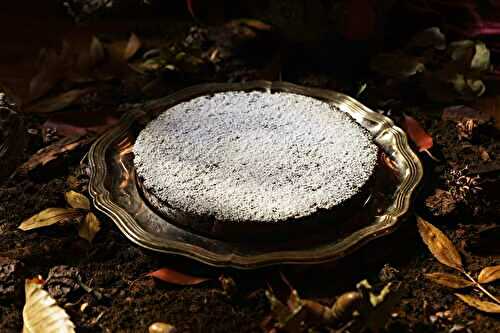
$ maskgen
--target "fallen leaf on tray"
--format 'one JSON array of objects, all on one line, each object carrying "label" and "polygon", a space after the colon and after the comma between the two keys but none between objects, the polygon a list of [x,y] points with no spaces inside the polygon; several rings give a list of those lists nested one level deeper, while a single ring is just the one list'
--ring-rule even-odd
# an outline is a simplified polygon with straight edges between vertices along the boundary
[{"label": "fallen leaf on tray", "polygon": [[192,276],[182,273],[176,271],[168,268],[161,268],[161,269],[148,273],[147,276],[153,277],[162,281],[173,284],[180,285],[196,285],[205,282],[209,280],[209,278],[205,278]]},{"label": "fallen leaf on tray", "polygon": [[417,221],[418,229],[422,239],[436,259],[443,264],[456,269],[462,272],[463,268],[461,257],[456,248],[448,237],[440,230],[428,222],[417,216]]},{"label": "fallen leaf on tray", "polygon": [[500,265],[496,265],[498,266],[491,266],[483,268],[480,273],[478,277],[478,282],[481,283],[489,283],[497,280],[500,279]]},{"label": "fallen leaf on tray", "polygon": [[70,219],[78,217],[83,215],[83,212],[81,210],[73,208],[48,208],[22,222],[18,228],[24,231],[35,229],[52,225],[58,223],[64,222]]},{"label": "fallen leaf on tray", "polygon": [[473,285],[473,283],[458,276],[452,274],[436,272],[437,273],[433,273],[425,274],[425,277],[435,283],[451,288],[455,289],[459,289],[469,287]]},{"label": "fallen leaf on tray", "polygon": [[22,173],[26,173],[36,168],[36,167],[45,165],[49,162],[58,158],[61,154],[77,149],[77,148],[89,143],[93,140],[91,137],[74,136],[70,137],[64,138],[51,145],[44,148],[35,153],[30,159],[17,168],[17,172]]},{"label": "fallen leaf on tray", "polygon": [[406,78],[414,75],[425,70],[425,66],[419,58],[408,55],[401,52],[396,52],[394,53],[386,53],[380,54],[374,57],[370,64],[370,68],[374,71],[380,74],[391,77],[400,78]]},{"label": "fallen leaf on tray", "polygon": [[90,209],[90,202],[88,198],[84,195],[75,191],[72,190],[65,193],[65,198],[67,202],[72,208],[76,208],[88,210]]},{"label": "fallen leaf on tray", "polygon": [[101,227],[101,223],[100,222],[97,218],[94,213],[90,212],[88,213],[87,213],[84,219],[80,224],[78,229],[78,233],[81,238],[85,239],[91,243],[95,236],[99,231]]},{"label": "fallen leaf on tray", "polygon": [[57,305],[56,301],[50,296],[48,292],[42,289],[43,282],[44,281],[38,278],[26,279],[25,286],[26,303],[23,309],[23,333],[56,333],[75,332],[75,326],[66,311]]},{"label": "fallen leaf on tray", "polygon": [[90,93],[94,89],[75,89],[52,97],[48,97],[41,100],[33,104],[29,105],[22,109],[23,112],[32,113],[48,113],[58,111],[66,108],[74,104],[82,97]]},{"label": "fallen leaf on tray", "polygon": [[493,313],[500,314],[500,304],[495,303],[487,301],[484,301],[478,298],[469,295],[465,295],[457,293],[455,293],[455,295],[467,304],[481,311],[489,313]]},{"label": "fallen leaf on tray", "polygon": [[433,145],[433,140],[431,136],[425,132],[425,131],[422,127],[414,118],[410,116],[404,115],[404,127],[410,138],[417,146],[420,152],[425,151],[432,159],[437,160],[435,157],[430,154],[429,150]]}]

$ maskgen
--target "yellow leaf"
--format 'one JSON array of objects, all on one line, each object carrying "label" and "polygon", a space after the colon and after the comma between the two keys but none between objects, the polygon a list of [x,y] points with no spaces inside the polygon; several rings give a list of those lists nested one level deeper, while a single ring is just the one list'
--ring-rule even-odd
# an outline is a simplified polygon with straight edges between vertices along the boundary
[{"label": "yellow leaf", "polygon": [[467,304],[481,311],[489,313],[495,313],[499,314],[500,312],[500,306],[499,304],[487,301],[483,301],[477,298],[472,296],[455,293],[455,295]]},{"label": "yellow leaf", "polygon": [[81,238],[85,239],[91,243],[93,239],[100,229],[100,222],[95,215],[91,212],[89,212],[85,217],[85,218],[79,227],[78,233]]},{"label": "yellow leaf", "polygon": [[417,216],[417,223],[419,232],[424,242],[437,260],[443,264],[461,271],[463,271],[462,261],[459,253],[453,244],[442,231],[437,228],[428,222]]},{"label": "yellow leaf", "polygon": [[23,309],[23,333],[58,333],[75,332],[75,326],[68,315],[65,310],[58,306],[56,302],[48,293],[48,292],[42,289],[43,280],[36,278],[32,279],[26,279],[25,285],[26,303]]},{"label": "yellow leaf", "polygon": [[478,277],[478,282],[481,283],[489,283],[494,281],[500,279],[500,265],[496,265],[498,266],[493,266],[485,267],[480,273]]},{"label": "yellow leaf", "polygon": [[18,228],[24,231],[35,229],[48,226],[65,221],[69,219],[77,217],[82,215],[82,211],[78,209],[70,208],[47,208],[39,213],[24,221],[20,224]]},{"label": "yellow leaf", "polygon": [[426,278],[438,284],[443,285],[450,288],[456,289],[465,288],[473,285],[473,283],[458,276],[452,274],[436,272],[436,273],[425,274]]},{"label": "yellow leaf", "polygon": [[90,209],[90,202],[88,198],[82,194],[72,190],[65,193],[65,198],[67,202],[72,208],[76,208],[88,210]]}]

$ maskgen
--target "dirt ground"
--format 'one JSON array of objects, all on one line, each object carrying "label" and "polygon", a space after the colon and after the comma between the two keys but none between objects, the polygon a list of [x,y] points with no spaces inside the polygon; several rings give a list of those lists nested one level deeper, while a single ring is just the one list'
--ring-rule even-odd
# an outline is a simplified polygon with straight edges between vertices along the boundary
[{"label": "dirt ground", "polygon": [[[331,306],[341,293],[354,289],[357,282],[367,278],[376,289],[391,281],[401,281],[403,293],[402,298],[392,311],[386,326],[386,332],[500,332],[499,315],[481,313],[459,301],[451,289],[435,284],[424,278],[424,273],[452,271],[436,261],[420,239],[413,214],[393,234],[373,242],[354,254],[335,263],[313,266],[279,266],[253,271],[213,268],[179,257],[155,254],[134,245],[124,237],[108,218],[99,215],[103,226],[91,244],[80,238],[74,222],[26,232],[17,228],[22,221],[48,207],[65,207],[64,193],[72,189],[86,194],[88,167],[84,158],[89,143],[25,174],[19,174],[0,183],[0,332],[20,332],[23,326],[24,278],[38,276],[52,276],[45,289],[64,307],[80,332],[144,332],[153,321],[172,324],[180,332],[262,332],[262,321],[271,313],[265,290],[283,288],[282,273],[303,297]],[[500,230],[498,223],[500,199],[497,193],[500,178],[498,157],[500,132],[492,121],[475,125],[467,138],[458,138],[463,131],[454,120],[442,120],[443,104],[426,101],[410,92],[414,86],[403,84],[396,94],[393,87],[366,71],[351,75],[329,65],[308,66],[307,62],[276,49],[266,31],[257,32],[247,27],[230,25],[216,28],[200,28],[187,18],[164,29],[136,28],[145,49],[164,47],[173,41],[184,51],[196,53],[202,60],[210,56],[203,53],[215,45],[221,50],[220,61],[210,65],[176,64],[181,70],[127,75],[97,84],[96,93],[81,102],[79,109],[121,114],[118,105],[126,103],[141,103],[195,83],[211,81],[228,82],[257,79],[280,79],[300,84],[333,89],[355,95],[361,83],[366,83],[366,89],[358,98],[369,107],[386,112],[400,125],[405,114],[415,117],[435,141],[431,151],[437,162],[422,151],[418,154],[424,164],[425,176],[412,210],[445,232],[458,248],[468,271],[477,272],[483,267],[500,264]],[[38,150],[56,141],[58,137],[50,137],[40,128],[47,119],[45,115],[24,113],[22,117],[25,123],[24,137],[27,143],[20,159],[26,161]],[[196,286],[183,287],[154,280],[144,274],[165,267],[196,276],[209,277],[209,281]],[[460,190],[459,172],[471,177],[479,175],[481,191],[458,199],[450,194]],[[338,328],[313,321],[306,324],[312,331],[333,332]],[[221,276],[233,278],[235,286],[230,292],[220,281]],[[486,90],[488,97],[500,94],[494,81]],[[500,285],[497,281],[487,287],[492,294],[500,295]],[[87,292],[77,281],[93,289]],[[80,306],[88,303],[83,312]]]}]

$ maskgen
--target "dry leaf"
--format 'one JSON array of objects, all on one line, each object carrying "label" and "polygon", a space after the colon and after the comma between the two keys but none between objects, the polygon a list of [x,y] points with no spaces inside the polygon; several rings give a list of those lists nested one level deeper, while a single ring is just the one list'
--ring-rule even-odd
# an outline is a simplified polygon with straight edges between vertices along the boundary
[{"label": "dry leaf", "polygon": [[422,127],[414,118],[410,116],[404,115],[404,126],[408,134],[412,141],[416,144],[420,151],[429,150],[433,145],[433,140],[431,136],[425,132],[425,131]]},{"label": "dry leaf", "polygon": [[93,35],[89,49],[89,58],[90,62],[89,67],[93,67],[99,63],[104,59],[105,55],[105,50],[103,45],[99,39]]},{"label": "dry leaf", "polygon": [[481,311],[489,313],[495,313],[500,314],[500,306],[499,304],[487,301],[484,301],[472,296],[455,293],[455,295],[467,304]]},{"label": "dry leaf", "polygon": [[477,109],[462,105],[453,106],[447,107],[443,109],[442,118],[444,120],[459,122],[465,119],[471,119],[476,120],[481,123],[485,123],[491,118],[488,114]]},{"label": "dry leaf", "polygon": [[58,135],[67,136],[84,135],[88,133],[102,133],[111,126],[117,123],[118,120],[113,113],[102,111],[89,111],[67,112],[57,114],[50,117],[42,126],[42,130],[55,130]]},{"label": "dry leaf", "polygon": [[414,75],[425,70],[425,65],[421,62],[419,58],[407,55],[401,52],[396,52],[394,53],[386,53],[380,54],[374,57],[370,64],[370,68],[374,71],[383,75],[398,78],[406,78]]},{"label": "dry leaf", "polygon": [[426,48],[432,47],[438,50],[446,50],[446,39],[444,35],[438,27],[432,27],[417,33],[412,38],[408,45],[409,47]]},{"label": "dry leaf", "polygon": [[49,162],[57,158],[64,153],[74,150],[82,146],[91,142],[93,138],[90,137],[74,136],[65,138],[64,138],[51,145],[44,148],[38,151],[27,161],[17,168],[17,172],[22,173],[26,173],[36,168],[36,167],[45,165]]},{"label": "dry leaf", "polygon": [[54,333],[75,332],[75,327],[66,311],[58,306],[56,302],[48,293],[48,292],[42,289],[43,280],[36,278],[32,279],[26,279],[25,285],[26,303],[23,309],[23,333]]},{"label": "dry leaf", "polygon": [[500,130],[500,95],[496,96],[492,96],[484,97],[479,99],[474,103],[474,107],[479,110],[489,115],[495,119],[495,127]]},{"label": "dry leaf", "polygon": [[500,279],[500,265],[496,265],[498,266],[491,266],[483,268],[480,273],[478,277],[478,282],[481,283],[489,283],[494,281]]},{"label": "dry leaf", "polygon": [[141,46],[141,42],[137,35],[133,33],[132,33],[130,37],[124,50],[123,56],[124,60],[127,60],[133,57],[138,50],[139,50]]},{"label": "dry leaf", "polygon": [[426,278],[438,284],[451,288],[456,289],[465,288],[473,285],[472,281],[467,280],[455,275],[446,273],[435,272],[435,273],[424,274]]},{"label": "dry leaf", "polygon": [[161,269],[148,273],[147,275],[168,283],[179,285],[196,285],[204,282],[209,280],[209,278],[196,277],[181,273],[168,268],[161,268]]},{"label": "dry leaf", "polygon": [[68,48],[67,43],[63,43],[63,50],[60,55],[54,49],[46,50],[42,50],[41,55],[41,67],[39,71],[31,80],[29,86],[29,101],[34,100],[48,93],[62,78],[64,74],[64,64],[66,60],[62,58],[67,54],[64,50]]},{"label": "dry leaf", "polygon": [[81,238],[85,239],[90,242],[94,239],[95,235],[99,232],[101,223],[100,222],[97,218],[94,213],[90,212],[88,212],[84,219],[79,226],[78,233]]},{"label": "dry leaf", "polygon": [[66,108],[74,104],[84,96],[90,93],[94,89],[75,89],[55,96],[46,98],[35,103],[27,106],[23,108],[23,112],[34,113],[48,113],[58,111]]},{"label": "dry leaf", "polygon": [[444,233],[428,222],[417,216],[417,223],[419,232],[424,242],[437,260],[443,264],[461,271],[463,271],[462,261],[460,255],[454,245]]},{"label": "dry leaf", "polygon": [[90,202],[88,198],[84,195],[75,191],[72,190],[65,193],[65,198],[68,204],[73,208],[78,208],[88,210],[90,209]]},{"label": "dry leaf", "polygon": [[48,226],[68,220],[77,217],[84,215],[81,210],[73,208],[47,208],[39,213],[24,221],[20,224],[18,228],[24,231],[35,229]]}]

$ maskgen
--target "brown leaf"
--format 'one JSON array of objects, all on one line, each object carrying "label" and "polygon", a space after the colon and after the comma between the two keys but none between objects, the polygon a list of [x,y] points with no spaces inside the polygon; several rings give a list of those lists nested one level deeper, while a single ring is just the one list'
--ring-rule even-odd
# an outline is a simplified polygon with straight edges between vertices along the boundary
[{"label": "brown leaf", "polygon": [[124,50],[123,56],[124,60],[127,60],[133,57],[140,48],[141,46],[141,42],[137,35],[133,33],[132,33],[130,37]]},{"label": "brown leaf", "polygon": [[84,195],[75,191],[72,190],[65,193],[65,198],[67,202],[72,208],[76,208],[88,210],[90,209],[90,202],[88,198]]},{"label": "brown leaf", "polygon": [[81,238],[85,239],[90,242],[94,239],[95,235],[99,232],[101,223],[100,222],[97,218],[94,213],[90,212],[88,212],[83,221],[80,224],[78,229],[78,233]]},{"label": "brown leaf", "polygon": [[168,268],[161,268],[161,269],[148,273],[147,275],[168,283],[179,285],[196,285],[204,282],[209,280],[209,278],[205,278],[192,276],[182,273],[176,271]]},{"label": "brown leaf", "polygon": [[52,97],[48,97],[37,102],[33,104],[27,106],[23,108],[23,112],[34,113],[48,113],[58,111],[68,107],[72,105],[78,101],[82,97],[90,93],[94,89],[74,89],[66,92]]},{"label": "brown leaf", "polygon": [[26,303],[23,309],[23,333],[50,333],[54,332],[65,333],[75,332],[75,326],[64,309],[58,306],[55,300],[50,296],[48,292],[42,289],[43,282],[44,281],[38,278],[26,279],[25,286]]},{"label": "brown leaf", "polygon": [[500,265],[495,265],[497,266],[491,266],[483,268],[480,273],[478,277],[478,282],[481,283],[489,283],[494,281],[500,279]]},{"label": "brown leaf", "polygon": [[475,108],[489,115],[495,119],[495,127],[500,130],[500,95],[496,96],[490,96],[481,98],[477,100],[474,104],[474,108]]},{"label": "brown leaf", "polygon": [[473,285],[472,282],[455,275],[446,273],[435,272],[435,273],[424,274],[426,278],[438,284],[451,288],[456,289],[465,288]]},{"label": "brown leaf", "polygon": [[99,39],[97,37],[93,36],[90,44],[89,51],[90,67],[92,67],[99,63],[104,59],[105,55],[105,50],[103,45]]},{"label": "brown leaf", "polygon": [[487,114],[483,112],[473,108],[466,106],[462,105],[453,106],[447,107],[443,109],[442,118],[444,120],[459,122],[466,119],[472,119],[482,123],[487,122],[491,117]]},{"label": "brown leaf", "polygon": [[62,78],[64,74],[63,65],[64,62],[62,56],[52,49],[48,50],[44,50],[42,53],[41,67],[39,71],[31,80],[29,87],[29,100],[34,100],[48,93]]},{"label": "brown leaf", "polygon": [[420,151],[429,150],[433,145],[433,140],[431,136],[425,132],[425,131],[421,126],[414,118],[410,116],[404,115],[404,126],[411,140],[416,144]]},{"label": "brown leaf", "polygon": [[374,71],[383,75],[391,77],[400,78],[406,78],[414,75],[425,70],[425,66],[419,58],[408,55],[401,52],[396,52],[394,53],[385,53],[375,56],[372,60],[370,64],[370,68]]},{"label": "brown leaf", "polygon": [[18,167],[17,172],[22,173],[26,173],[40,166],[46,165],[50,161],[54,160],[64,153],[71,151],[88,143],[92,141],[92,138],[90,138],[79,136],[75,136],[73,137],[63,138],[55,143],[42,149],[37,152],[27,161]]},{"label": "brown leaf", "polygon": [[59,113],[52,116],[42,125],[43,129],[55,130],[58,135],[65,136],[84,135],[90,133],[102,133],[111,126],[118,122],[118,118],[113,113],[96,111],[78,111],[76,112],[69,112]]},{"label": "brown leaf", "polygon": [[76,217],[82,216],[82,211],[78,209],[70,208],[48,208],[22,222],[18,228],[24,231],[40,228],[63,222]]},{"label": "brown leaf", "polygon": [[481,311],[489,313],[495,313],[500,314],[500,306],[499,304],[487,301],[480,300],[480,299],[469,295],[465,295],[457,293],[455,293],[455,295],[467,304]]},{"label": "brown leaf", "polygon": [[443,264],[461,271],[463,271],[462,261],[460,255],[454,245],[444,233],[428,222],[417,216],[417,223],[419,232],[424,242],[437,260]]}]

